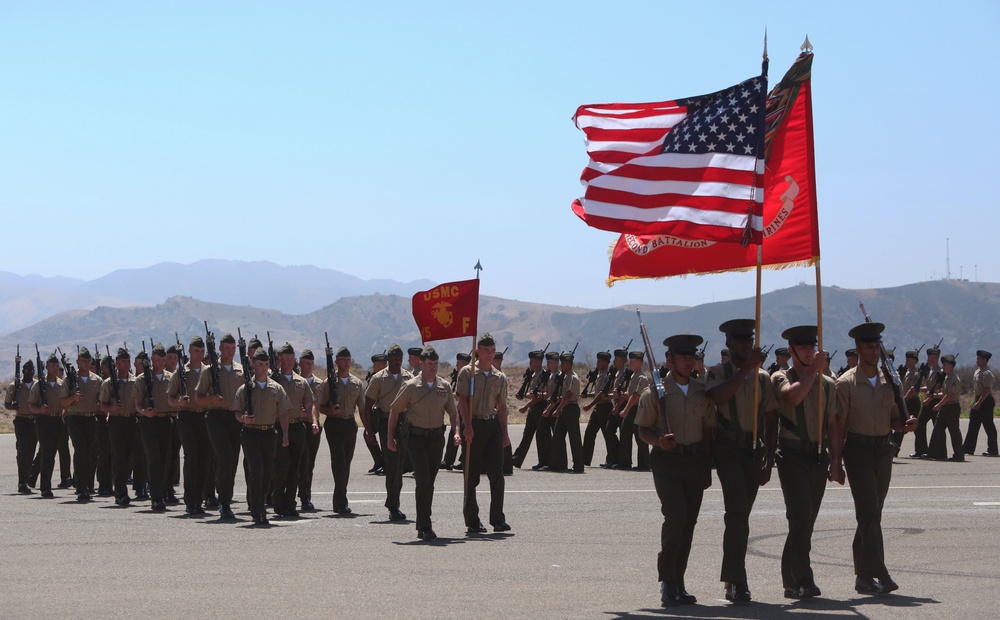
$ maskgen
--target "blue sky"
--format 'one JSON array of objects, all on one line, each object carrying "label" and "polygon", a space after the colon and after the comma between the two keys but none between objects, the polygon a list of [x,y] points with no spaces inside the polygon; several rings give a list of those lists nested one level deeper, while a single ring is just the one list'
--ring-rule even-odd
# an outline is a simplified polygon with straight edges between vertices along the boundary
[{"label": "blue sky", "polygon": [[[470,277],[477,258],[484,265],[482,294],[596,308],[637,303],[692,304],[754,295],[753,273],[604,285],[613,234],[588,228],[569,211],[587,157],[571,117],[579,104],[670,99],[715,91],[758,73],[764,28],[768,29],[772,85],[793,61],[806,33],[815,47],[813,88],[823,284],[853,288],[893,286],[945,276],[945,238],[950,238],[951,277],[999,281],[997,198],[985,191],[996,167],[999,11],[997,3],[853,2],[828,3],[511,2],[154,3],[6,2],[0,8],[0,188],[5,234],[3,271],[92,278],[118,268],[206,258],[268,259],[281,264],[314,264],[369,278],[452,280]],[[814,280],[812,268],[764,273],[764,291]]]}]

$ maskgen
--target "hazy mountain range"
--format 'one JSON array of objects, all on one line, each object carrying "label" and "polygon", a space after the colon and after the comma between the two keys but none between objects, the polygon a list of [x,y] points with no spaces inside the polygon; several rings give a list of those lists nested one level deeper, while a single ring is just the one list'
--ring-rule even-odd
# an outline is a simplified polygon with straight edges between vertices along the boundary
[{"label": "hazy mountain range", "polygon": [[[323,366],[323,334],[328,331],[332,347],[349,346],[357,362],[367,366],[369,356],[396,341],[404,347],[421,344],[411,315],[410,296],[375,294],[345,297],[310,313],[293,314],[245,305],[219,304],[176,295],[153,307],[100,308],[64,312],[0,338],[0,377],[12,377],[15,344],[21,343],[22,356],[33,355],[36,341],[44,353],[58,346],[71,353],[77,345],[110,344],[112,352],[125,340],[134,354],[142,340],[173,341],[175,330],[185,344],[194,334],[203,334],[206,319],[218,338],[240,326],[246,339],[256,334],[264,341],[268,329],[276,347],[287,340],[298,349],[312,348]],[[843,365],[843,352],[853,344],[846,336],[849,329],[863,320],[857,302],[864,301],[874,320],[887,324],[885,336],[887,347],[898,347],[898,361],[906,349],[933,345],[942,337],[944,353],[960,353],[959,365],[971,364],[979,347],[1000,353],[1000,284],[942,280],[884,289],[852,290],[830,287],[823,289],[824,341],[827,351],[838,350],[833,367]],[[633,339],[632,349],[642,346],[634,306],[601,310],[591,310],[481,297],[479,328],[493,333],[502,349],[509,346],[508,365],[522,365],[528,351],[550,344],[550,350],[569,350],[579,341],[578,360],[592,363],[597,352],[618,347]],[[690,307],[640,306],[658,358],[663,355],[662,339],[673,333],[696,333],[708,338],[708,361],[715,362],[725,341],[717,326],[729,318],[754,316],[753,298]],[[781,346],[780,333],[788,326],[816,323],[816,294],[813,286],[802,285],[762,295],[762,343]],[[453,360],[456,352],[470,349],[471,339],[434,342],[444,360]]]},{"label": "hazy mountain range", "polygon": [[409,296],[436,284],[428,280],[401,282],[385,279],[365,280],[339,271],[311,266],[282,266],[266,261],[247,262],[234,260],[208,259],[185,265],[171,262],[160,263],[146,268],[117,270],[99,278],[87,281],[74,278],[31,275],[22,276],[0,271],[0,334],[6,334],[67,310],[102,307],[147,306],[161,303],[170,295],[183,295],[207,301],[270,308],[292,314],[312,313],[342,297],[379,293]]}]

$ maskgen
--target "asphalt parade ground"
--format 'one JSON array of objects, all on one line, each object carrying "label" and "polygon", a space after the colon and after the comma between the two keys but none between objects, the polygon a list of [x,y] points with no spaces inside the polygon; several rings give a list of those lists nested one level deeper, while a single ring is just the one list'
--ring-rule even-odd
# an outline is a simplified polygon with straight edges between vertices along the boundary
[{"label": "asphalt parade ground", "polygon": [[[812,560],[821,598],[801,602],[784,599],[778,566],[787,525],[777,475],[761,489],[752,516],[748,567],[753,603],[737,606],[726,603],[719,578],[724,509],[717,478],[705,493],[686,579],[687,590],[698,597],[698,605],[661,609],[655,567],[661,518],[650,472],[609,471],[594,466],[581,475],[533,472],[534,454],[506,482],[506,514],[513,531],[503,534],[466,535],[462,517],[462,473],[441,471],[437,480],[433,520],[438,539],[428,543],[415,538],[413,478],[405,475],[401,509],[409,519],[402,523],[388,522],[383,477],[365,474],[372,462],[359,437],[348,494],[354,515],[343,516],[332,513],[332,480],[325,441],[318,456],[313,500],[319,510],[295,519],[272,518],[270,527],[253,526],[246,511],[242,467],[237,476],[237,522],[221,522],[212,511],[205,517],[185,517],[182,504],[156,515],[145,501],[122,509],[105,497],[80,506],[71,491],[55,489],[55,499],[17,495],[14,435],[0,435],[0,504],[3,514],[0,565],[0,617],[9,618],[253,617],[258,618],[631,618],[654,617],[741,618],[996,618],[1000,594],[1000,459],[975,456],[962,463],[897,459],[883,520],[888,568],[901,589],[890,596],[857,595],[850,552],[856,522],[849,487],[829,484],[813,537]],[[488,515],[488,484],[484,475],[478,496],[485,522]],[[907,435],[902,454],[912,452],[912,435]],[[524,427],[511,426],[515,445]],[[605,456],[600,439],[594,465]]]}]

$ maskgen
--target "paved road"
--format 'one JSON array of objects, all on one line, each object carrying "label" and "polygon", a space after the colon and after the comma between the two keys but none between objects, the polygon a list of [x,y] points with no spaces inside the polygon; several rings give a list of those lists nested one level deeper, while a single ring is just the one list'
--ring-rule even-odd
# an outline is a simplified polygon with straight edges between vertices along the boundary
[{"label": "paved road", "polygon": [[[854,527],[853,506],[848,487],[829,486],[813,542],[813,561],[822,599],[790,604],[782,596],[778,564],[786,526],[777,478],[761,490],[753,515],[749,567],[755,603],[737,608],[724,603],[719,577],[723,514],[718,482],[705,495],[686,583],[700,604],[673,610],[659,609],[655,562],[661,518],[650,474],[588,468],[585,475],[549,474],[520,469],[507,479],[507,513],[511,534],[466,537],[461,516],[461,473],[441,472],[434,504],[437,541],[429,544],[416,540],[413,523],[388,523],[381,477],[364,474],[371,462],[360,443],[350,495],[355,516],[339,517],[330,512],[332,480],[328,467],[317,467],[315,502],[322,510],[295,521],[273,520],[269,529],[251,527],[242,502],[236,507],[240,523],[186,518],[180,508],[153,515],[144,504],[120,510],[106,497],[78,506],[69,491],[57,491],[53,501],[15,495],[14,436],[0,435],[0,496],[3,518],[0,560],[0,613],[5,618],[67,617],[253,617],[542,618],[702,617],[707,618],[916,618],[996,618],[1000,547],[1000,459],[974,457],[964,464],[897,460],[884,518],[889,567],[902,589],[889,597],[863,597],[854,593],[851,549]],[[403,510],[413,517],[413,480],[404,478]],[[318,463],[329,463],[324,444]],[[523,427],[511,427],[516,442]]]}]

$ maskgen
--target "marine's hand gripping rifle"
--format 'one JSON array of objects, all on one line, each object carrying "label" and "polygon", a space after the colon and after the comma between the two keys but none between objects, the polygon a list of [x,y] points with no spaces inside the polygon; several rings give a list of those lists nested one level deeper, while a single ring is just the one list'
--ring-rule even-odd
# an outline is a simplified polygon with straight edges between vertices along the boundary
[{"label": "marine's hand gripping rifle", "polygon": [[13,392],[11,403],[11,408],[15,410],[19,407],[19,395],[21,384],[21,357],[19,351],[19,343],[17,346],[15,358],[15,380],[12,388]]},{"label": "marine's hand gripping rifle", "polygon": [[241,363],[244,367],[245,410],[248,417],[254,417],[252,396],[255,378],[255,375],[252,364],[252,360],[248,358],[246,341],[242,337],[240,328],[238,328],[238,347]]},{"label": "marine's hand gripping rifle", "polygon": [[208,330],[207,321],[204,322],[206,333],[206,348],[209,361],[209,370],[212,383],[213,396],[221,396],[221,385],[219,357],[216,348],[215,334]]}]

